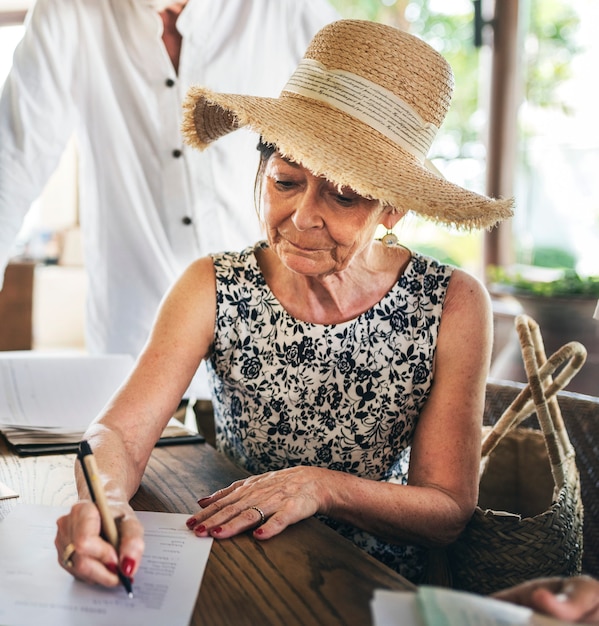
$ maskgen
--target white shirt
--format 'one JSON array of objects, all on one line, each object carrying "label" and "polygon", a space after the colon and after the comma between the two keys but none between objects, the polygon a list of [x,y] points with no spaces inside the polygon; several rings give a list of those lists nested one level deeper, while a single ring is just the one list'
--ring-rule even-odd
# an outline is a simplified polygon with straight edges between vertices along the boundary
[{"label": "white shirt", "polygon": [[176,23],[183,38],[177,77],[162,41],[162,20],[143,0],[38,0],[28,17],[24,38],[16,50],[13,65],[0,98],[0,280],[24,216],[55,168],[71,134],[76,133],[79,156],[79,202],[84,254],[89,284],[86,317],[87,346],[90,352],[124,352],[137,356],[146,340],[159,304],[168,287],[191,261],[212,251],[242,249],[262,236],[253,204],[253,184],[258,161],[257,136],[246,130],[235,131],[202,153],[183,145],[180,132],[181,102],[191,84],[204,85],[218,91],[277,97],[317,29],[339,17],[326,0],[190,0]]}]

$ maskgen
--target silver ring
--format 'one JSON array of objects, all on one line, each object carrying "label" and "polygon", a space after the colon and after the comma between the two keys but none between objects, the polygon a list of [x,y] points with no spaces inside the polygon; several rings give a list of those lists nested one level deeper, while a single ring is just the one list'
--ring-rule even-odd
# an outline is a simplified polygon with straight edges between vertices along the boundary
[{"label": "silver ring", "polygon": [[252,509],[258,512],[260,516],[260,521],[258,525],[261,525],[265,523],[266,519],[264,512],[258,507],[256,506],[251,506],[250,509]]},{"label": "silver ring", "polygon": [[72,558],[75,552],[75,547],[73,543],[69,543],[65,548],[62,553],[61,560],[64,567],[68,568],[72,568],[74,564]]}]

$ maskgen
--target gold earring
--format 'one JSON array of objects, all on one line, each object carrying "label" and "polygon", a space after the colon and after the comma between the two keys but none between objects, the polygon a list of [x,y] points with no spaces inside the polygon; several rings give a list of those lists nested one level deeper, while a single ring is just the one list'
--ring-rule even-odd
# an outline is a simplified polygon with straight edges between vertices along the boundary
[{"label": "gold earring", "polygon": [[387,232],[381,239],[382,244],[386,247],[393,247],[398,245],[398,237],[389,229]]}]

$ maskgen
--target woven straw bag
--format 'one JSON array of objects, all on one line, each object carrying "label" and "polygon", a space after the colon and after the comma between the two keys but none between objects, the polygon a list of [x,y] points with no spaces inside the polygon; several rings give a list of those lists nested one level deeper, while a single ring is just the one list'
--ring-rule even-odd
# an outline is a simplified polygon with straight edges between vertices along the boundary
[{"label": "woven straw bag", "polygon": [[[580,491],[580,480],[575,461],[575,455],[562,419],[556,393],[566,385],[583,365],[586,358],[586,349],[578,341],[565,344],[547,360],[538,325],[529,316],[521,315],[515,319],[528,379],[528,383],[492,428],[485,428],[483,436],[479,501],[472,519],[456,543],[448,549],[452,583],[455,588],[485,594],[540,576],[568,576],[581,573],[583,531],[583,510]],[[539,420],[540,431],[517,426],[534,412]]]}]

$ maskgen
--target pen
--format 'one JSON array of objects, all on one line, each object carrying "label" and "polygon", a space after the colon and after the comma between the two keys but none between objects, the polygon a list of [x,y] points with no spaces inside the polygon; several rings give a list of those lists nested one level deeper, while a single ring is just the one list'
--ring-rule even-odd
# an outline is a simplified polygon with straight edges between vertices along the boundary
[{"label": "pen", "polygon": [[[97,467],[90,445],[86,440],[80,442],[77,457],[81,464],[82,469],[92,501],[96,504],[100,514],[101,520],[102,536],[118,551],[119,540],[118,533],[115,521],[110,512],[106,498],[103,486],[99,478]],[[127,592],[129,597],[133,597],[131,580],[117,568],[117,573],[122,584]]]}]

